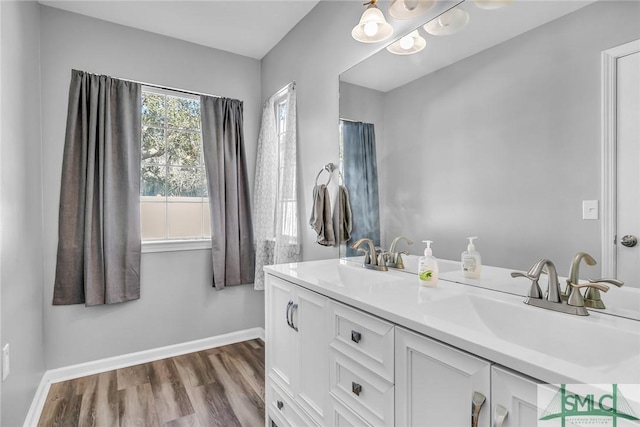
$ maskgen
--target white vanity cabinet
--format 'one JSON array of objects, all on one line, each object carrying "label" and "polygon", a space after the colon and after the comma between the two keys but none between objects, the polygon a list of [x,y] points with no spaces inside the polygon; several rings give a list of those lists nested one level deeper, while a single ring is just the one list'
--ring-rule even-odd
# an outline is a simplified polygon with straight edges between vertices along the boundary
[{"label": "white vanity cabinet", "polygon": [[486,399],[479,408],[477,427],[490,427],[491,363],[426,337],[396,326],[395,363],[395,393],[396,403],[395,426],[446,427],[473,426],[472,415],[474,393],[480,393]]},{"label": "white vanity cabinet", "polygon": [[277,425],[324,425],[324,418],[328,401],[328,389],[329,343],[327,326],[329,318],[328,298],[271,275],[267,275],[265,293],[266,315],[266,370],[267,374],[266,403],[268,414]]},{"label": "white vanity cabinet", "polygon": [[492,405],[491,409],[493,421],[492,427],[507,427],[534,426],[538,425],[537,403],[537,387],[539,382],[502,367],[493,365],[492,369],[491,378]]}]

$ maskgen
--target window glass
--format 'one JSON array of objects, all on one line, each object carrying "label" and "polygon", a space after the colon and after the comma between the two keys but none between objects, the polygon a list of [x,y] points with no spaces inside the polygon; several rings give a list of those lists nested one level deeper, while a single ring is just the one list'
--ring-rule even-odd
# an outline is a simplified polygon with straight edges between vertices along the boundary
[{"label": "window glass", "polygon": [[142,136],[141,183],[140,192],[142,240],[206,239],[210,237],[209,210],[202,150],[200,103],[198,98],[185,96],[169,91],[143,88],[142,97]]}]

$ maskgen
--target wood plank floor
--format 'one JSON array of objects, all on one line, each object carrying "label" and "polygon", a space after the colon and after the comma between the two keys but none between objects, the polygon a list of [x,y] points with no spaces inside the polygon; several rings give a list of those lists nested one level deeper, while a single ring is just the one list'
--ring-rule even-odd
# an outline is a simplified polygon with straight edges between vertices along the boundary
[{"label": "wood plank floor", "polygon": [[38,426],[75,427],[116,427],[135,426],[164,427],[264,426],[264,343],[259,339],[215,348],[53,384],[50,388]]}]

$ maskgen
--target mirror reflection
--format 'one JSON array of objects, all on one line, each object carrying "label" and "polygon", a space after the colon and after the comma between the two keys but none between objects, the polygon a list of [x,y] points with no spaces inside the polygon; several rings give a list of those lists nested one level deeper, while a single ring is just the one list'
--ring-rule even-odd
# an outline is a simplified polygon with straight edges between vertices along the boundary
[{"label": "mirror reflection", "polygon": [[[396,55],[386,48],[340,75],[341,163],[353,210],[353,239],[341,246],[341,256],[355,255],[348,245],[361,237],[371,237],[375,244],[388,250],[395,237],[404,236],[416,243],[401,248],[420,256],[424,248],[420,241],[433,240],[433,254],[439,259],[459,261],[470,236],[479,236],[475,243],[485,265],[526,271],[539,258],[553,259],[560,275],[567,276],[574,254],[585,251],[598,260],[596,266],[582,266],[582,278],[601,277],[602,226],[601,195],[602,51],[640,39],[640,3],[627,1],[515,1],[505,7],[489,11],[468,0],[457,7],[467,15],[466,25],[451,34],[434,35],[445,20],[439,18],[416,30],[426,42],[423,49],[412,55]],[[624,286],[638,287],[637,274]],[[366,139],[361,129],[369,129]]]}]

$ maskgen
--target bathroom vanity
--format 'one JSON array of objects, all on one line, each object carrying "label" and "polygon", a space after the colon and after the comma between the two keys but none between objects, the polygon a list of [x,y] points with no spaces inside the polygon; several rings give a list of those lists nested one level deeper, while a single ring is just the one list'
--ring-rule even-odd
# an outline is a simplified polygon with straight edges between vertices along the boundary
[{"label": "bathroom vanity", "polygon": [[640,321],[590,311],[590,316],[575,316],[524,305],[522,297],[441,279],[437,288],[420,287],[417,276],[397,271],[378,272],[363,269],[358,263],[336,259],[270,266],[266,268],[266,399],[267,425],[288,426],[466,426],[535,426],[538,418],[538,384],[640,384]]}]

